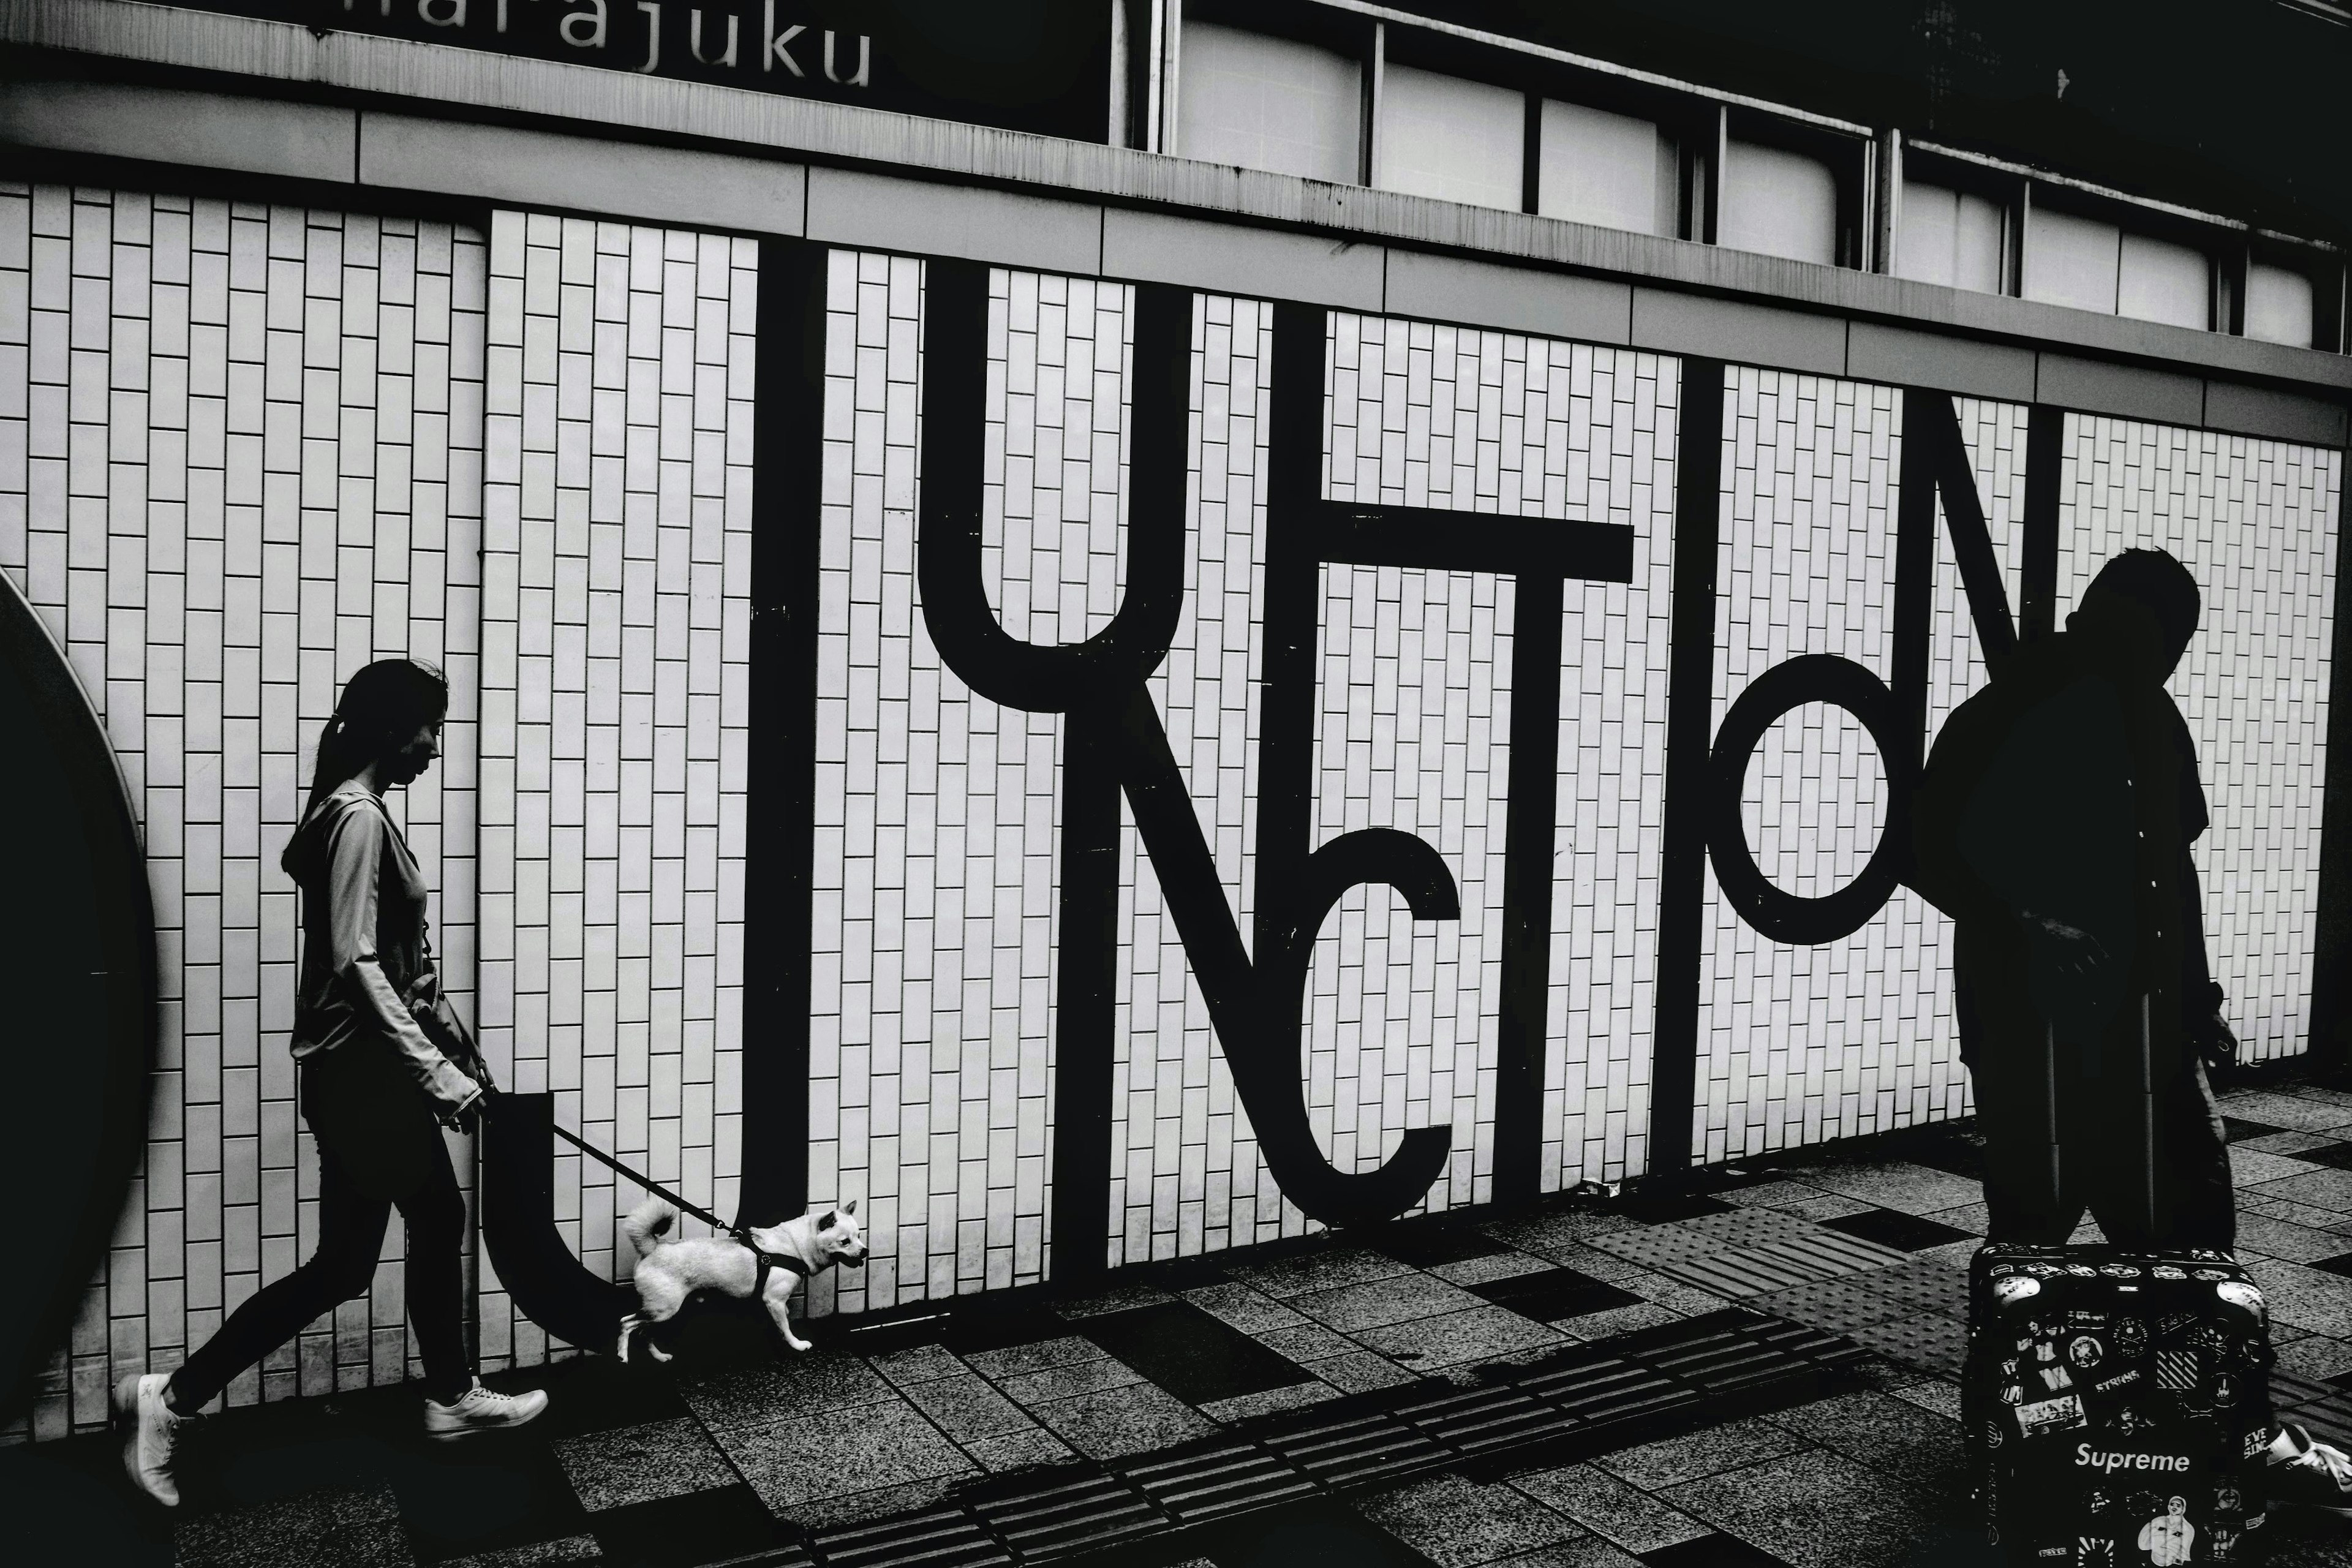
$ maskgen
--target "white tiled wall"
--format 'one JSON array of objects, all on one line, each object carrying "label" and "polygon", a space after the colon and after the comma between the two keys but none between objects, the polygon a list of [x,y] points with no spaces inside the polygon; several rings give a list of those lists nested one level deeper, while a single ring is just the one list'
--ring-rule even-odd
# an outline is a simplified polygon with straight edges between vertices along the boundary
[{"label": "white tiled wall", "polygon": [[[1638,1171],[1646,1124],[1657,857],[1662,805],[1677,363],[1656,356],[1510,334],[1343,314],[1335,318],[1327,489],[1334,499],[1629,525],[1635,534],[1633,579],[1626,584],[1570,582],[1565,590],[1552,950],[1540,1180],[1545,1189]],[[1364,617],[1327,594],[1321,836],[1368,825],[1416,830],[1442,851],[1462,889],[1465,918],[1458,931],[1411,922],[1400,905],[1382,923],[1395,956],[1427,949],[1424,962],[1390,972],[1390,993],[1409,972],[1411,994],[1434,994],[1421,1015],[1395,1014],[1415,1044],[1433,1024],[1444,1044],[1428,1070],[1450,1081],[1454,1104],[1388,1110],[1386,1130],[1451,1119],[1455,1128],[1454,1167],[1429,1200],[1433,1209],[1483,1200],[1489,1172],[1513,588],[1508,577],[1332,567],[1326,583],[1381,581],[1351,603],[1395,602],[1386,626],[1376,614],[1344,663],[1330,651]],[[1312,1039],[1318,1051],[1346,1052],[1343,1036],[1318,1014]],[[1328,933],[1318,952],[1315,995],[1329,993]],[[1386,1152],[1368,1138],[1357,1156],[1367,1166]],[[1444,607],[1444,620],[1418,606],[1407,620],[1408,599]],[[1475,959],[1438,956],[1455,941]],[[1365,893],[1343,905],[1351,922]],[[1346,744],[1344,773],[1330,759]]]},{"label": "white tiled wall", "polygon": [[[659,1182],[724,1214],[733,1211],[740,1159],[745,718],[748,672],[751,407],[758,247],[745,239],[546,216],[499,213],[490,237],[482,603],[481,1035],[494,1070],[520,1092],[553,1091],[556,1121]],[[633,1258],[614,1257],[614,1221],[646,1194],[568,1149],[557,1158],[559,1226],[592,1271],[625,1277]],[[480,1321],[485,1363],[543,1358],[545,1333],[511,1309],[485,1262]]]},{"label": "white tiled wall", "polygon": [[[453,690],[443,764],[392,801],[435,890],[434,941],[461,1010],[473,1005],[477,608],[485,252],[481,235],[436,224],[100,190],[0,185],[0,561],[64,645],[111,735],[146,837],[159,938],[162,1024],[150,1142],[112,1248],[35,1407],[40,1435],[101,1421],[111,1371],[174,1365],[240,1301],[306,1257],[315,1237],[317,1158],[297,1113],[289,1054],[298,900],[278,861],[304,798],[310,752],[346,675],[372,658],[403,653],[442,664]],[[397,1219],[371,1298],[350,1303],[231,1385],[230,1403],[397,1380],[407,1371]]]},{"label": "white tiled wall", "polygon": [[[1708,866],[1694,1156],[1712,1161],[1961,1112],[1966,1082],[1951,1023],[1941,915],[1905,889],[1852,936],[1820,945],[1781,945],[1749,928],[1724,898]],[[1718,552],[1713,725],[1757,677],[1799,654],[1840,655],[1893,683],[1896,479],[1900,469],[1901,395],[1891,388],[1734,366],[1726,390],[1727,490]],[[1845,885],[1863,870],[1879,837],[1888,795],[1875,747],[1859,723],[1838,708],[1809,703],[1771,727],[1748,768],[1745,814],[1758,866],[1785,891],[1817,898]],[[1939,543],[1935,648],[1948,659],[1971,638],[1948,544]],[[1938,705],[1950,703],[1951,678],[1931,680]],[[1989,522],[1999,538],[2009,521],[1998,512]]]},{"label": "white tiled wall", "polygon": [[[405,652],[444,663],[454,689],[446,761],[401,804],[436,896],[436,945],[509,1086],[554,1092],[559,1121],[726,1213],[740,1167],[744,782],[756,247],[740,239],[506,213],[486,236],[428,223],[88,190],[0,185],[0,563],[47,619],[106,719],[146,831],[162,942],[164,1037],[150,1146],[120,1235],[33,1418],[42,1436],[98,1421],[111,1372],[174,1363],[238,1301],[308,1252],[316,1177],[288,1061],[296,900],[276,864],[336,684],[367,658]],[[932,648],[915,584],[923,263],[842,251],[830,258],[820,605],[810,1193],[866,1199],[874,1265],[814,1292],[815,1310],[856,1310],[1039,1280],[1050,1226],[1060,719],[1002,710],[965,689]],[[1679,365],[1627,351],[1341,313],[1328,343],[1326,490],[1333,499],[1630,526],[1633,580],[1566,587],[1541,1184],[1548,1189],[1645,1168]],[[1328,565],[1321,574],[1312,834],[1400,827],[1434,845],[1462,889],[1461,921],[1412,922],[1386,891],[1357,890],[1324,926],[1310,979],[1305,1085],[1316,1138],[1343,1171],[1375,1166],[1408,1127],[1450,1123],[1455,1152],[1427,1207],[1488,1196],[1516,581],[1493,574]],[[2176,686],[2201,748],[2217,826],[2202,846],[2217,972],[2258,1055],[2298,1048],[2308,995],[2339,453],[2105,420],[2068,420],[2060,609],[2117,547],[2162,542],[2205,583],[2208,625]],[[1941,918],[1905,892],[1852,938],[1811,948],[1768,943],[1732,915],[1708,879],[1696,1132],[1707,1160],[1962,1111]],[[1798,652],[1838,652],[1889,678],[1901,393],[1805,375],[1732,372],[1713,718],[1760,673]],[[1126,286],[1001,269],[991,275],[983,567],[990,601],[1013,636],[1052,645],[1098,632],[1120,604],[1133,299]],[[1185,604],[1151,692],[1244,943],[1251,932],[1271,308],[1210,294],[1195,302]],[[1113,1264],[1219,1249],[1307,1228],[1265,1173],[1149,859],[1124,832],[1108,1255]],[[1857,723],[1816,706],[1775,727],[1750,773],[1748,824],[1759,864],[1790,890],[1826,892],[1861,868],[1885,806],[1875,752]],[[234,1403],[395,1378],[406,1370],[395,1228],[374,1289],[233,1388]],[[2025,410],[1963,400],[1958,409],[2013,611],[2019,595]],[[1930,731],[1985,677],[1950,546],[1937,531]],[[560,1159],[559,1220],[589,1268],[614,1273],[613,1221],[639,1194]],[[482,1267],[480,1321],[488,1365],[551,1353]]]},{"label": "white tiled wall", "polygon": [[2111,419],[2068,417],[2058,613],[2071,612],[2100,564],[2126,547],[2163,547],[2182,560],[2200,584],[2202,624],[2170,686],[2195,740],[2213,826],[2196,846],[2212,974],[2226,991],[2226,1014],[2250,1058],[2300,1052],[2307,1034],[2316,913],[2316,883],[2342,455],[2336,451]]},{"label": "white tiled wall", "polygon": [[[914,260],[843,251],[830,258],[826,452],[819,642],[814,952],[811,1005],[811,1195],[863,1198],[871,1260],[854,1279],[818,1280],[814,1300],[850,1310],[1031,1282],[1041,1278],[1047,1209],[1058,721],[979,700],[940,664],[916,601],[914,566],[923,265]],[[1125,315],[1115,290],[1102,290],[1108,311],[1069,308],[1062,281],[994,275],[990,341],[1014,344],[1014,373],[990,377],[991,506],[998,555],[1056,574],[1025,584],[1027,633],[1045,641],[1078,636],[1089,584],[1109,584],[1099,557],[1116,522],[1115,490],[1089,469],[1098,430],[1117,453],[1118,406],[1086,376],[1071,399],[1055,370],[1083,359],[1098,324]],[[1061,449],[1050,470],[1032,454]],[[999,606],[1016,596],[999,579]]]},{"label": "white tiled wall", "polygon": [[[1263,302],[1203,294],[1194,309],[1190,431],[1192,475],[1184,601],[1171,652],[1150,681],[1150,692],[1244,943],[1253,931],[1264,586],[1267,408],[1274,311]],[[1129,819],[1121,841],[1121,946],[1114,1042],[1110,1263],[1189,1255],[1306,1231],[1306,1215],[1283,1201],[1257,1148],[1153,868]]]}]

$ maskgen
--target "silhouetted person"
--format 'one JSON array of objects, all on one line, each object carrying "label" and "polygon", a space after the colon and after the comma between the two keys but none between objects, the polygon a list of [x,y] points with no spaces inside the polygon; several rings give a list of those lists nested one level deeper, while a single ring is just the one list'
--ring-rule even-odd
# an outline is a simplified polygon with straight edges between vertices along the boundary
[{"label": "silhouetted person", "polygon": [[[2210,820],[2188,727],[2164,689],[2197,627],[2200,605],[2195,581],[2169,553],[2134,549],[2105,565],[2060,634],[2022,647],[1945,723],[1916,794],[1915,888],[1956,921],[1956,1000],[1963,1060],[1972,1072],[1985,1152],[1990,1234],[1994,1240],[2063,1243],[2087,1206],[2110,1239],[2125,1245],[2231,1248],[2235,1226],[2224,1133],[2199,1055],[2235,1050],[2208,972],[2192,845]],[[2142,1209],[2142,1129],[2136,1095],[2145,996],[2158,1122],[2155,1232]],[[2046,1052],[2055,1030],[2063,1184],[2054,1205],[2049,1189]]]},{"label": "silhouetted person", "polygon": [[[2103,567],[2062,634],[2020,647],[1945,724],[1916,795],[1914,887],[1956,921],[1956,1011],[1983,1135],[1989,1238],[2041,1245],[2063,1244],[2087,1206],[2110,1242],[2139,1249],[2234,1248],[2235,1217],[2225,1134],[2200,1056],[2226,1059],[2236,1048],[2209,975],[2191,845],[2209,824],[2190,734],[2164,688],[2197,629],[2200,595],[2186,568],[2162,551],[2127,550]],[[2352,1517],[2352,1459],[2291,1424],[2274,1426],[2263,1477],[2268,1498]],[[2178,1505],[2140,1535],[2157,1561],[2186,1561],[2189,1538]],[[2143,997],[2155,1114],[2154,1171],[2148,1177],[2139,1096]],[[2052,1193],[2049,1138],[2053,1056],[2060,1148],[2058,1192]]]}]

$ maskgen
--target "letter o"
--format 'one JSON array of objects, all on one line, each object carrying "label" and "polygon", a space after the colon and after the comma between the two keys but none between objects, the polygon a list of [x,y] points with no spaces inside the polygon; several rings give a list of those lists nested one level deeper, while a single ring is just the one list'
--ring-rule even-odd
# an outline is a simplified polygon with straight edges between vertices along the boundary
[{"label": "letter o", "polygon": [[[1859,664],[1836,656],[1809,655],[1784,661],[1754,680],[1729,708],[1711,750],[1707,837],[1712,863],[1727,897],[1750,926],[1779,942],[1821,945],[1857,931],[1880,910],[1896,888],[1906,856],[1910,812],[1910,787],[1896,700],[1880,678]],[[1758,866],[1748,842],[1742,810],[1745,773],[1755,749],[1773,722],[1796,707],[1818,701],[1843,708],[1863,722],[1879,750],[1891,796],[1878,845],[1860,875],[1836,892],[1817,899],[1790,894],[1771,882]]]}]

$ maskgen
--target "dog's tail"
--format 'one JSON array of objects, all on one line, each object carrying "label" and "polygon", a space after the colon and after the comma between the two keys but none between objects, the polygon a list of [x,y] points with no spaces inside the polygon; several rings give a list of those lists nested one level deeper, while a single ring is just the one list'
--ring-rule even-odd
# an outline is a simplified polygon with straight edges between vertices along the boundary
[{"label": "dog's tail", "polygon": [[649,1256],[677,1217],[677,1210],[668,1203],[658,1198],[648,1198],[630,1212],[621,1222],[621,1228],[641,1258]]}]

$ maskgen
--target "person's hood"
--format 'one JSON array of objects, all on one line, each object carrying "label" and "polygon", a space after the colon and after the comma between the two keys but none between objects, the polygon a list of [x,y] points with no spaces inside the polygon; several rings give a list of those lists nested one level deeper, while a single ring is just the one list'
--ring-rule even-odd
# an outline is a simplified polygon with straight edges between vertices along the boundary
[{"label": "person's hood", "polygon": [[281,868],[299,885],[323,872],[334,827],[347,812],[372,805],[364,792],[350,786],[328,794],[308,810],[281,854]]}]

